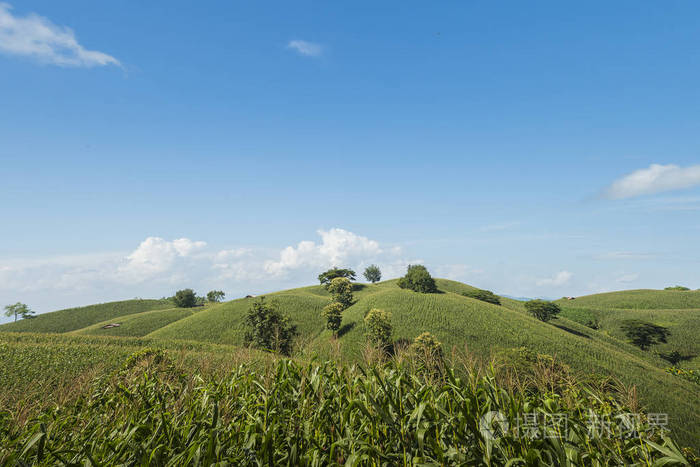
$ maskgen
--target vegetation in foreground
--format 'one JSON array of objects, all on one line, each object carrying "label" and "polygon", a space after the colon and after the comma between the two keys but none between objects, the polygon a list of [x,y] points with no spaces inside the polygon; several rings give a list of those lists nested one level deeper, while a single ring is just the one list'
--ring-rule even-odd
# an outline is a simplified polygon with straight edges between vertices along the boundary
[{"label": "vegetation in foreground", "polygon": [[[510,465],[689,465],[686,454],[644,415],[630,419],[633,408],[611,394],[555,376],[537,379],[544,385],[526,384],[515,389],[498,384],[493,369],[481,374],[468,366],[461,372],[438,363],[430,373],[410,358],[371,362],[368,366],[302,365],[286,359],[266,368],[244,363],[220,379],[186,373],[161,350],[146,348],[128,357],[117,371],[95,379],[84,393],[71,402],[46,409],[24,423],[12,423],[12,412],[0,413],[0,464],[74,465],[81,464],[174,465],[225,463],[232,465]],[[432,348],[436,341],[424,335],[421,348]]]}]

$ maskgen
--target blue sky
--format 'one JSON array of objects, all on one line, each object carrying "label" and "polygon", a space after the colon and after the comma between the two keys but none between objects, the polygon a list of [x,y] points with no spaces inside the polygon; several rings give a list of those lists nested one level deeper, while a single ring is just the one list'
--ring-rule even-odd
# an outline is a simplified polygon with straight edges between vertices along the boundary
[{"label": "blue sky", "polygon": [[423,262],[435,273],[511,295],[556,297],[628,288],[658,288],[679,283],[698,289],[700,217],[700,87],[700,5],[695,2],[441,2],[351,2],[155,2],[29,1],[0,3],[0,217],[0,304],[22,301],[39,311],[122,298],[170,295],[176,288],[222,289],[232,296],[312,283],[319,269],[337,261],[357,268],[376,261],[390,278],[399,274],[409,262]]}]

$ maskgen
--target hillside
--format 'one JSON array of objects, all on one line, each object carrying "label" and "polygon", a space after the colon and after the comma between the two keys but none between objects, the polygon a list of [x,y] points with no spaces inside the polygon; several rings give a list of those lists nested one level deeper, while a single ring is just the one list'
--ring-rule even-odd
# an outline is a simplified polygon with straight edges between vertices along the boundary
[{"label": "hillside", "polygon": [[35,332],[62,333],[82,329],[100,322],[131,314],[158,309],[172,308],[172,303],[166,300],[135,299],[130,300],[106,303],[67,309],[41,314],[33,318],[5,324],[0,326],[0,332]]},{"label": "hillside", "polygon": [[[564,310],[562,318],[544,324],[525,313],[522,301],[503,298],[500,306],[465,297],[461,293],[474,288],[459,282],[437,279],[439,294],[420,294],[398,288],[395,281],[357,285],[354,304],[344,312],[338,340],[333,343],[319,312],[331,300],[323,286],[311,286],[268,294],[265,299],[277,302],[282,310],[289,314],[299,330],[298,354],[305,358],[338,359],[347,362],[360,362],[365,348],[364,315],[370,308],[380,308],[391,312],[395,341],[410,342],[422,332],[429,331],[441,341],[447,354],[466,354],[484,361],[497,357],[502,360],[514,349],[525,347],[533,351],[554,356],[582,377],[607,376],[616,378],[629,387],[636,384],[641,402],[651,411],[668,413],[674,430],[683,440],[700,440],[699,386],[665,372],[666,363],[653,352],[643,351],[626,342],[619,330],[619,322],[632,316],[645,318],[670,327],[669,348],[681,346],[697,355],[697,345],[693,339],[700,329],[700,312],[692,308],[700,295],[694,292],[635,291],[604,294],[560,302]],[[70,332],[77,340],[81,335],[142,337],[149,342],[192,342],[239,347],[243,345],[245,316],[254,299],[239,299],[196,309],[171,309],[170,303],[156,300],[127,301],[55,312],[34,319],[0,327],[0,331],[16,331],[19,324],[23,331],[46,332]],[[583,325],[590,315],[601,321],[601,329],[595,330]],[[104,324],[121,323],[119,328],[103,329]],[[640,308],[634,310],[622,308],[632,304]],[[650,308],[657,298],[658,309]],[[677,309],[682,305],[690,308]]]}]

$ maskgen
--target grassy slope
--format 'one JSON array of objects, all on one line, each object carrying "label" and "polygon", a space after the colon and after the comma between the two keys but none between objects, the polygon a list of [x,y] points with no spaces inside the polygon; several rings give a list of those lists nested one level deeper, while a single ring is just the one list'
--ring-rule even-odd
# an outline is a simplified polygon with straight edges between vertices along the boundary
[{"label": "grassy slope", "polygon": [[173,304],[165,300],[149,300],[135,299],[68,309],[42,314],[32,319],[26,319],[0,326],[0,332],[40,332],[59,333],[77,330],[101,322],[123,316],[151,310],[171,308]]},{"label": "grassy slope", "polygon": [[[114,319],[107,320],[72,332],[78,334],[105,336],[142,337],[154,331],[179,320],[190,316],[199,311],[199,308],[171,308],[173,309],[155,310],[128,315]],[[103,329],[104,325],[115,322],[121,325],[115,328]]]},{"label": "grassy slope", "polygon": [[627,339],[620,327],[625,320],[637,319],[653,323],[667,328],[671,332],[667,342],[654,346],[652,351],[644,352],[636,350],[656,362],[660,366],[669,366],[668,362],[658,358],[657,352],[667,354],[675,350],[679,351],[686,359],[680,365],[685,368],[700,370],[700,292],[696,291],[633,290],[587,296],[571,300],[562,300],[558,301],[563,310],[562,316],[580,323],[585,323],[590,320],[599,322],[600,332],[625,343]]}]

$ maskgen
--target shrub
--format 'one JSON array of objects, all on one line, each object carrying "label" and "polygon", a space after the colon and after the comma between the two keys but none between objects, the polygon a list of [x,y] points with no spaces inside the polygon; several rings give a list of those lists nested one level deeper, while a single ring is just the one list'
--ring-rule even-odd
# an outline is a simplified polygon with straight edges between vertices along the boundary
[{"label": "shrub", "polygon": [[392,340],[392,336],[391,313],[384,310],[376,309],[370,309],[365,317],[364,321],[366,329],[366,333],[368,340],[377,346],[386,350],[391,346]]},{"label": "shrub", "polygon": [[245,322],[248,328],[244,338],[246,345],[268,350],[275,351],[287,355],[291,353],[293,341],[297,333],[297,327],[291,323],[288,316],[279,311],[278,306],[274,303],[265,302],[263,297],[253,303],[247,314]]},{"label": "shrub", "polygon": [[344,269],[333,267],[327,271],[323,272],[318,277],[319,282],[323,285],[329,283],[335,278],[345,278],[349,280],[356,280],[356,273],[351,269]]},{"label": "shrub", "polygon": [[216,303],[221,301],[225,298],[225,293],[222,291],[212,290],[207,293],[207,301]]},{"label": "shrub", "polygon": [[326,289],[331,293],[334,301],[340,303],[345,308],[349,307],[352,303],[353,298],[352,289],[352,283],[346,278],[338,277],[331,280]]},{"label": "shrub", "polygon": [[525,303],[525,308],[530,314],[541,321],[546,322],[553,318],[556,318],[556,315],[561,312],[560,306],[552,302],[539,299],[535,300],[531,300]]},{"label": "shrub", "polygon": [[640,320],[627,320],[622,323],[621,329],[632,343],[641,349],[646,350],[652,345],[660,343],[666,343],[670,332],[664,327]]},{"label": "shrub", "polygon": [[463,292],[464,296],[493,304],[500,305],[500,297],[496,295],[492,292],[488,290],[477,289]]},{"label": "shrub", "polygon": [[687,287],[677,285],[675,286],[671,287],[667,287],[663,290],[672,291],[687,291],[691,290]]},{"label": "shrub", "polygon": [[398,284],[399,288],[408,289],[422,293],[435,293],[438,291],[434,280],[424,266],[420,265],[409,265],[407,269],[407,274],[403,277],[399,279]]},{"label": "shrub", "polygon": [[375,283],[381,280],[381,272],[378,266],[373,264],[367,267],[364,272],[364,276],[366,280],[372,283]]},{"label": "shrub", "polygon": [[327,321],[326,325],[327,329],[331,330],[336,335],[338,331],[342,322],[342,313],[345,308],[341,303],[337,302],[332,302],[324,307],[322,311],[322,315]]},{"label": "shrub", "polygon": [[185,308],[189,308],[194,307],[197,303],[197,299],[196,295],[192,289],[184,289],[176,292],[176,293],[173,299],[174,302],[177,307]]}]

